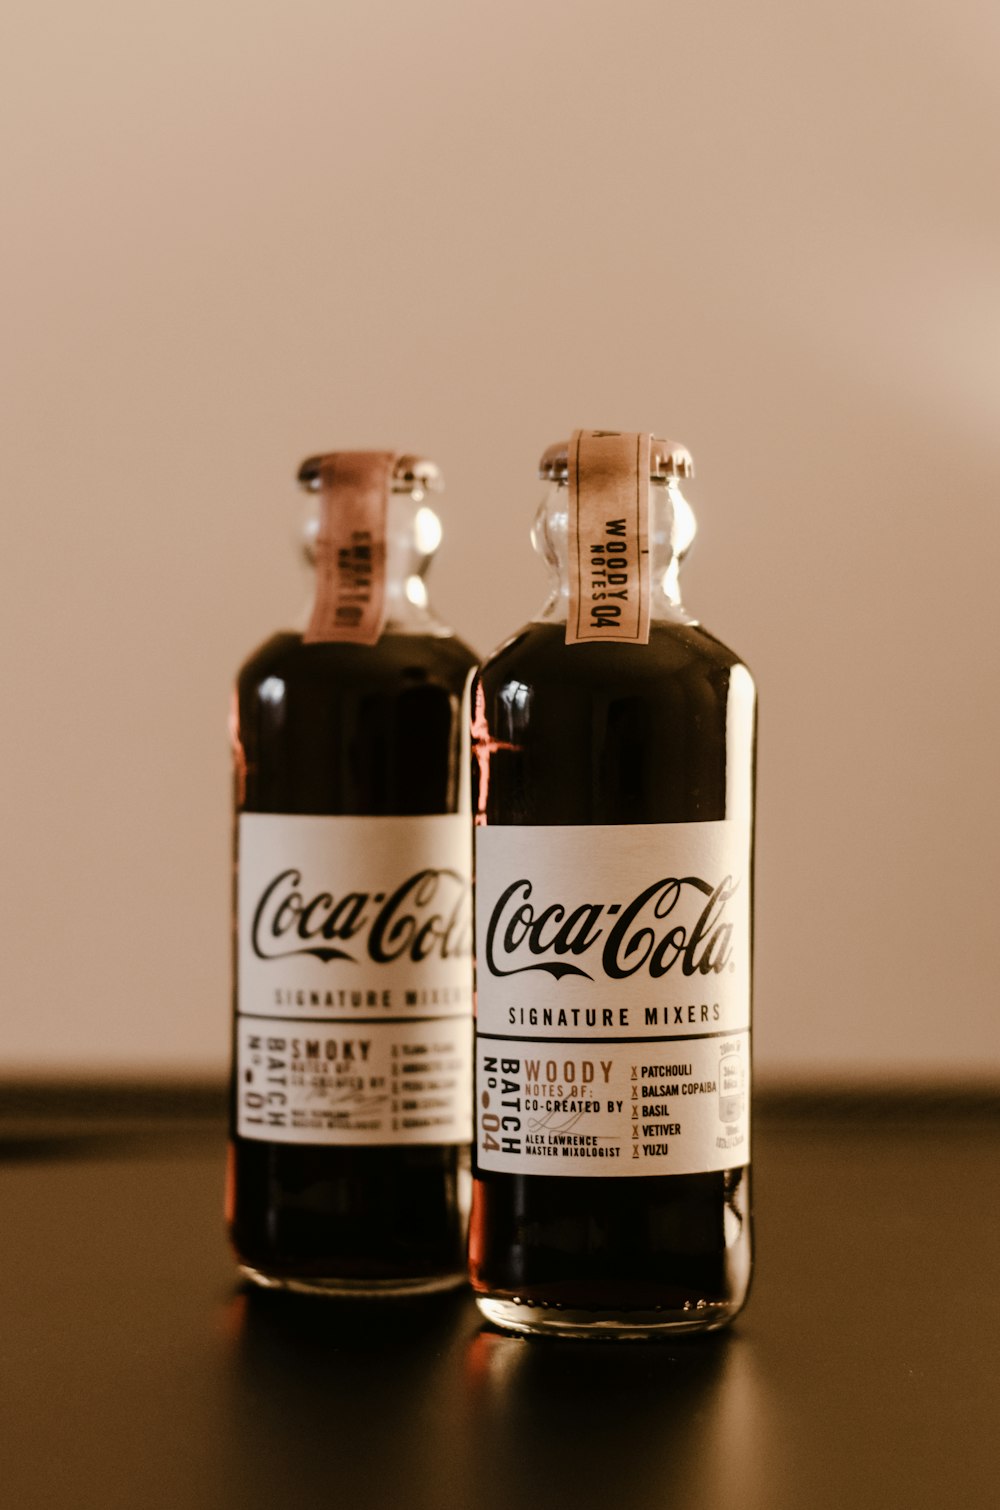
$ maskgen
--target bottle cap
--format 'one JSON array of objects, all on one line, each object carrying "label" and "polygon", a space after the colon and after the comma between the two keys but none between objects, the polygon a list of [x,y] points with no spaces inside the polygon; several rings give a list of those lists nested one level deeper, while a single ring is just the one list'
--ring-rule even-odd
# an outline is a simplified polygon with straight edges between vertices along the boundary
[{"label": "bottle cap", "polygon": [[[391,487],[393,492],[405,493],[420,489],[426,492],[439,492],[445,486],[440,470],[431,460],[408,454],[396,456],[391,476]],[[310,491],[316,491],[321,487],[324,465],[335,455],[345,453],[324,453],[307,458],[298,469],[297,479],[301,486]]]},{"label": "bottle cap", "polygon": [[[650,459],[650,475],[652,480],[659,481],[672,477],[689,478],[694,476],[694,464],[690,453],[684,446],[666,439],[653,437],[651,442]],[[543,454],[539,463],[539,475],[542,479],[564,483],[568,477],[568,442],[564,440],[549,446]]]}]

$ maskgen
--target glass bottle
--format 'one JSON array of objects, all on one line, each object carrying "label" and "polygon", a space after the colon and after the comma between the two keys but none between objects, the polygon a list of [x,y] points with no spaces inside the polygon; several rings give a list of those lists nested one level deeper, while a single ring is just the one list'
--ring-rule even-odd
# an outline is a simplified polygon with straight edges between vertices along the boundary
[{"label": "glass bottle", "polygon": [[431,612],[423,577],[442,533],[426,494],[441,485],[436,466],[413,457],[385,457],[383,510],[372,531],[349,531],[354,566],[374,574],[384,594],[384,626],[373,644],[315,637],[327,569],[337,569],[336,541],[323,552],[324,529],[343,527],[338,511],[348,506],[336,470],[368,455],[336,453],[306,461],[298,474],[310,500],[304,535],[306,559],[318,568],[312,621],[270,637],[238,673],[232,722],[235,775],[234,897],[234,1029],[227,1221],[241,1272],[262,1285],[331,1293],[409,1293],[446,1288],[464,1280],[471,1094],[471,928],[469,818],[462,706],[474,655]]},{"label": "glass bottle", "polygon": [[484,662],[473,684],[473,801],[476,829],[477,1038],[470,1269],[479,1307],[490,1320],[508,1329],[573,1336],[639,1336],[716,1328],[730,1320],[746,1300],[751,1268],[748,1095],[749,1091],[750,923],[755,692],[747,667],[683,610],[677,569],[695,534],[695,521],[679,484],[694,469],[684,448],[654,441],[648,491],[649,643],[567,643],[569,487],[566,443],[549,448],[540,462],[547,489],[531,538],[552,573],[552,591],[540,614]]}]

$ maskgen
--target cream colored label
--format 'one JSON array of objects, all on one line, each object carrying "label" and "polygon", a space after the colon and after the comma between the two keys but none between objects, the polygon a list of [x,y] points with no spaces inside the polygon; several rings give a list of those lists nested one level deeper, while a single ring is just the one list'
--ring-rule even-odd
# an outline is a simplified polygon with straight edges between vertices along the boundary
[{"label": "cream colored label", "polygon": [[316,594],[312,614],[303,639],[308,643],[339,641],[373,645],[381,635],[386,613],[385,588],[387,504],[395,458],[392,453],[374,452],[333,453],[323,458],[320,473],[321,488],[320,523],[316,546]]},{"label": "cream colored label", "polygon": [[476,1092],[477,1156],[480,1168],[517,1173],[639,1175],[700,1172],[741,1165],[749,1160],[750,894],[750,835],[748,822],[729,820],[703,823],[572,827],[485,826],[477,830],[476,872],[477,1002]]},{"label": "cream colored label", "polygon": [[649,640],[650,580],[648,533],[651,435],[597,431],[574,431],[568,447],[569,516],[568,521],[569,600],[566,644],[607,641],[645,645]]},{"label": "cream colored label", "polygon": [[588,1176],[632,1176],[697,1173],[742,1166],[749,1162],[749,1032],[712,1037],[602,1043],[476,1038],[477,1163],[482,1169],[521,1174]]},{"label": "cream colored label", "polygon": [[468,1143],[471,1139],[470,1108],[472,1028],[468,1016],[398,1023],[325,1021],[297,1022],[286,1018],[239,1017],[237,1028],[238,1105],[237,1129],[240,1137],[272,1142],[365,1146],[371,1145]]},{"label": "cream colored label", "polygon": [[471,1139],[471,964],[470,839],[466,814],[386,818],[243,814],[239,821],[236,1063],[238,1135],[268,1141],[327,1144],[462,1143]]}]

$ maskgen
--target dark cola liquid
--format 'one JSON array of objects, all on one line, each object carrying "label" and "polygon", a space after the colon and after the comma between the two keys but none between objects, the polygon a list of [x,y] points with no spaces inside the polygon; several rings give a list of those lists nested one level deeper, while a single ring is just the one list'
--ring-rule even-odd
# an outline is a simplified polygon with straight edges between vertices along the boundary
[{"label": "dark cola liquid", "polygon": [[[478,714],[473,803],[488,824],[593,825],[675,823],[723,819],[726,813],[727,715],[734,655],[698,626],[653,624],[648,645],[565,644],[565,625],[534,623],[500,649],[480,670],[474,694]],[[749,1168],[661,1177],[554,1177],[479,1171],[475,1168],[470,1249],[472,1282],[477,1293],[531,1307],[601,1313],[668,1313],[697,1319],[701,1312],[726,1318],[743,1301],[749,1283],[751,1255]]]},{"label": "dark cola liquid", "polygon": [[[330,643],[304,645],[300,634],[282,633],[269,640],[244,666],[237,681],[237,812],[324,815],[410,816],[456,812],[458,803],[463,690],[475,656],[456,638],[385,633],[375,647]],[[455,1274],[465,1267],[465,1233],[459,1186],[468,1151],[453,1145],[346,1147],[271,1143],[232,1136],[226,1213],[238,1260],[271,1279],[390,1283]],[[231,1127],[236,1128],[235,1093],[231,1105]]]}]

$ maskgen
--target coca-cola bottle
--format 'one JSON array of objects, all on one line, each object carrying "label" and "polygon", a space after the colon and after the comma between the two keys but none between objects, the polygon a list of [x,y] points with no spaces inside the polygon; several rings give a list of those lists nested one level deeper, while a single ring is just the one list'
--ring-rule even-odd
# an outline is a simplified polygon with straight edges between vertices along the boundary
[{"label": "coca-cola bottle", "polygon": [[693,469],[685,449],[641,434],[584,431],[545,452],[540,469],[548,484],[532,539],[554,574],[552,593],[540,614],[485,661],[473,684],[473,801],[476,826],[476,1126],[470,1254],[472,1284],[484,1315],[507,1329],[575,1336],[635,1336],[721,1327],[741,1309],[750,1280],[749,1061],[754,685],[745,666],[681,607],[677,568],[695,533],[694,517],[679,484]]},{"label": "coca-cola bottle", "polygon": [[430,611],[423,576],[442,531],[425,495],[440,484],[434,464],[409,456],[345,451],[309,459],[298,473],[310,499],[304,546],[315,571],[315,597],[305,627],[276,634],[252,655],[238,675],[232,724],[235,776],[233,1072],[227,1214],[231,1239],[243,1274],[264,1285],[309,1291],[407,1293],[445,1288],[464,1280],[471,1094],[471,852],[463,704],[474,656]]}]

